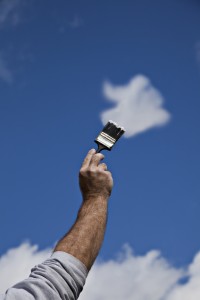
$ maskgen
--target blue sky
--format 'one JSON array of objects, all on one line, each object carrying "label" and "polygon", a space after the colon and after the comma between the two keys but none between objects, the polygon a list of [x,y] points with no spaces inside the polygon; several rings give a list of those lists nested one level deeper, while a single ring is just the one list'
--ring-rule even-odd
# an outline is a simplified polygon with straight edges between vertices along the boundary
[{"label": "blue sky", "polygon": [[200,104],[200,2],[186,0],[150,1],[146,0],[126,1],[56,1],[13,1],[2,0],[0,4],[0,194],[1,203],[0,255],[28,240],[42,249],[52,246],[71,226],[81,202],[77,176],[81,162],[88,150],[96,145],[92,142],[102,127],[100,114],[116,105],[107,101],[103,91],[104,82],[108,81],[114,86],[124,86],[139,74],[146,76],[160,93],[165,101],[163,105],[164,109],[170,113],[171,118],[166,126],[151,129],[133,137],[121,139],[111,152],[105,152],[105,160],[113,174],[115,184],[109,206],[109,218],[105,240],[100,255],[105,260],[114,257],[124,244],[128,243],[137,255],[143,255],[151,249],[158,249],[167,260],[177,267],[188,265],[200,248],[199,230],[200,226],[200,190],[199,185],[200,171],[200,120],[199,116]]}]

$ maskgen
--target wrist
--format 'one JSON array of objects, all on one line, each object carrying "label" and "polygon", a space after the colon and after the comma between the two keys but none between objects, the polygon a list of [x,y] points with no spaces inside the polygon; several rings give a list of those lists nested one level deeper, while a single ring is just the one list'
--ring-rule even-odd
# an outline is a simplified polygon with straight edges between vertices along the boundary
[{"label": "wrist", "polygon": [[80,209],[78,213],[78,218],[81,219],[83,218],[84,220],[87,216],[87,219],[97,219],[99,223],[102,218],[104,219],[107,214],[108,206],[108,197],[102,196],[103,195],[94,196],[90,195],[89,197],[83,199],[83,201]]},{"label": "wrist", "polygon": [[98,194],[93,193],[85,195],[83,193],[83,202],[97,202],[95,201],[102,202],[108,202],[108,200],[110,196],[109,194]]}]

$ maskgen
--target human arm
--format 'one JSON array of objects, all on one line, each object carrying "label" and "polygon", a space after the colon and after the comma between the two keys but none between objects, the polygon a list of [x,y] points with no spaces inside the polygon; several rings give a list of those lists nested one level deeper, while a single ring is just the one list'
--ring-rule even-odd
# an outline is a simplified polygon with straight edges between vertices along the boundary
[{"label": "human arm", "polygon": [[103,163],[99,163],[104,157],[101,153],[96,154],[94,149],[89,151],[89,152],[84,161],[80,170],[79,177],[80,188],[82,193],[83,201],[80,209],[78,213],[76,221],[70,230],[58,243],[54,251],[62,251],[71,254],[82,262],[87,268],[89,271],[98,254],[103,240],[106,226],[107,216],[108,201],[113,185],[113,181],[111,173],[107,170],[107,166]]}]

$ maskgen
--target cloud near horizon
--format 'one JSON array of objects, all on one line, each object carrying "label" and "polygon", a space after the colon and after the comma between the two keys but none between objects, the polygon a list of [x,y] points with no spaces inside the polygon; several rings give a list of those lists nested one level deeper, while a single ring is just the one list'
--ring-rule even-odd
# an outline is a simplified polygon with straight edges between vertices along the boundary
[{"label": "cloud near horizon", "polygon": [[[161,255],[159,251],[153,250],[141,256],[135,255],[129,246],[125,245],[117,258],[106,261],[97,261],[90,272],[86,282],[86,285],[79,299],[84,300],[104,299],[105,300],[123,300],[121,299],[131,300],[200,300],[200,252],[196,254],[192,263],[185,268],[177,268],[173,266]],[[24,243],[18,247],[10,250],[0,257],[0,293],[4,293],[11,286],[27,277],[32,267],[48,258],[50,254],[50,249],[42,250],[39,251],[37,246],[32,246],[28,243]]]},{"label": "cloud near horizon", "polygon": [[4,255],[0,257],[0,294],[5,292],[8,288],[12,286],[16,283],[23,280],[29,276],[31,268],[41,262],[48,258],[50,254],[50,249],[47,249],[39,251],[36,245],[33,246],[28,243],[23,243],[18,247],[10,249]]},{"label": "cloud near horizon", "polygon": [[114,108],[108,109],[101,113],[101,119],[104,125],[108,120],[112,120],[125,128],[126,131],[124,136],[128,138],[134,136],[147,130],[154,127],[165,125],[170,119],[170,114],[167,110],[163,108],[164,99],[158,90],[154,88],[150,81],[146,76],[142,75],[138,75],[133,77],[127,85],[119,86],[115,86],[108,82],[104,82],[103,89],[104,96],[115,104]]}]

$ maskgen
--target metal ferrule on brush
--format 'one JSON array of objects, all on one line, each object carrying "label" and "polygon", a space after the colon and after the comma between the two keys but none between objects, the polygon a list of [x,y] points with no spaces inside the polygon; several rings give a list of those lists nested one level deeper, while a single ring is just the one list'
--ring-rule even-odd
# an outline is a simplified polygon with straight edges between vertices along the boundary
[{"label": "metal ferrule on brush", "polygon": [[117,140],[113,138],[104,132],[102,131],[96,139],[96,141],[100,143],[110,149],[112,148],[116,141]]}]

